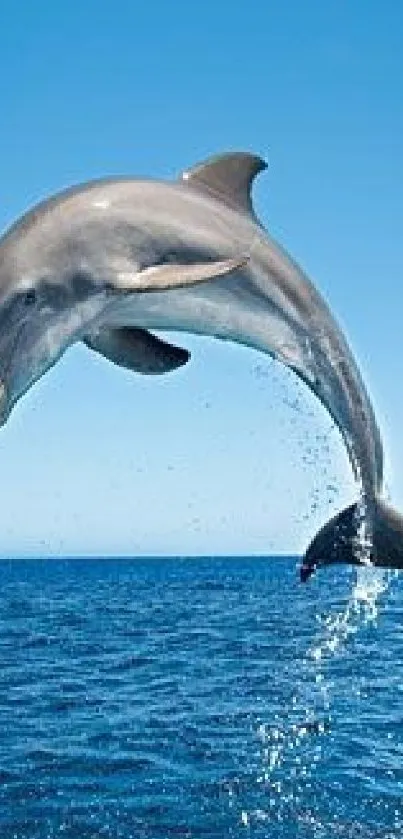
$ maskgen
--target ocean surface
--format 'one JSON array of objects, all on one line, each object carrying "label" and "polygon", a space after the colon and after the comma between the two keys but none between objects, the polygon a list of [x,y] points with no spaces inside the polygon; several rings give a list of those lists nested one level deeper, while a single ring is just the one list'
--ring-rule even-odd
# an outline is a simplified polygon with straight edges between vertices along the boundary
[{"label": "ocean surface", "polygon": [[346,569],[327,569],[303,586],[298,582],[296,558],[97,560],[17,560],[0,562],[0,839],[107,839],[128,839],[296,837],[303,839],[401,839],[403,832],[403,578],[386,579],[372,569],[359,573]]}]

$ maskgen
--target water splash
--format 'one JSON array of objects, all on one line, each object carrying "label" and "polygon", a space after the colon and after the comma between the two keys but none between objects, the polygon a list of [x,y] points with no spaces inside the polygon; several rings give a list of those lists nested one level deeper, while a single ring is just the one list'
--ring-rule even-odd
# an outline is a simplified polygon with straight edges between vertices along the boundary
[{"label": "water splash", "polygon": [[[331,667],[335,660],[351,655],[351,637],[376,624],[378,619],[380,598],[387,591],[392,574],[372,566],[370,560],[371,546],[365,522],[357,537],[357,548],[364,567],[353,569],[354,579],[349,599],[341,609],[336,607],[330,614],[317,615],[317,631],[303,658],[289,706],[270,723],[260,723],[256,733],[260,746],[261,772],[257,775],[256,782],[260,789],[259,806],[241,811],[241,823],[244,827],[265,822],[286,825],[292,821],[299,822],[301,812],[309,816],[309,803],[314,797],[315,775],[326,756],[328,742],[335,737],[334,730],[333,708],[338,697],[331,675]],[[353,674],[347,688],[349,705],[360,700],[360,690],[355,686]],[[319,821],[310,827],[317,837]],[[364,503],[360,513],[367,513]]]},{"label": "water splash", "polygon": [[379,598],[388,589],[389,574],[372,566],[367,568],[361,567],[356,568],[356,576],[349,600],[343,609],[324,617],[319,617],[320,627],[318,635],[313,644],[307,651],[307,656],[318,662],[325,657],[341,651],[349,637],[371,624],[376,624],[379,607]]}]

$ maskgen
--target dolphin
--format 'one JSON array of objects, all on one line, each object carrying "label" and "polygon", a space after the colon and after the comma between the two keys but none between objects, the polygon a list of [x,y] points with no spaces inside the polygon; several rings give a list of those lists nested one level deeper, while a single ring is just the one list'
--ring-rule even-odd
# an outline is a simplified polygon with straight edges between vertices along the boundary
[{"label": "dolphin", "polygon": [[17,401],[61,356],[69,346],[79,341],[116,364],[142,374],[162,374],[184,365],[190,357],[186,350],[161,340],[152,330],[181,331],[234,341],[270,355],[294,371],[323,403],[342,435],[355,476],[359,479],[363,497],[326,524],[308,547],[300,570],[303,581],[319,566],[337,562],[360,563],[356,545],[363,498],[370,535],[370,560],[376,565],[403,567],[403,518],[381,500],[383,477],[383,447],[371,403],[352,353],[326,302],[296,262],[270,237],[254,212],[251,195],[254,178],[268,166],[259,156],[243,152],[232,152],[211,158],[184,171],[176,181],[108,177],[71,187],[41,202],[15,222],[0,239],[0,422],[4,424]]}]

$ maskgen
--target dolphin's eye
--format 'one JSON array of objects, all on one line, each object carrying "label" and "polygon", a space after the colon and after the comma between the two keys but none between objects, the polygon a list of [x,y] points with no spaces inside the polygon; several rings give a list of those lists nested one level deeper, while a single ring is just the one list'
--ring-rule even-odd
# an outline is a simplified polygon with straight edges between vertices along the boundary
[{"label": "dolphin's eye", "polygon": [[32,288],[23,293],[23,302],[24,306],[30,307],[34,305],[36,303],[37,297],[36,289]]}]

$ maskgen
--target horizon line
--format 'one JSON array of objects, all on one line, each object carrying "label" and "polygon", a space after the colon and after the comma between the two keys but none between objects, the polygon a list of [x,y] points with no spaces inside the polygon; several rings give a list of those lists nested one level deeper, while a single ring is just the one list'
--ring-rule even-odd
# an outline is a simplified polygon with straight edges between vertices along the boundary
[{"label": "horizon line", "polygon": [[94,553],[86,554],[49,554],[45,555],[41,554],[22,554],[4,555],[0,554],[0,561],[21,560],[89,560],[125,560],[164,559],[168,560],[215,559],[269,559],[273,558],[284,559],[300,559],[303,555],[292,553],[280,552],[278,553],[263,554],[257,553],[241,553],[233,554],[229,553],[211,554],[199,554],[195,553],[177,554],[161,554],[157,553],[149,554],[98,554]]}]

